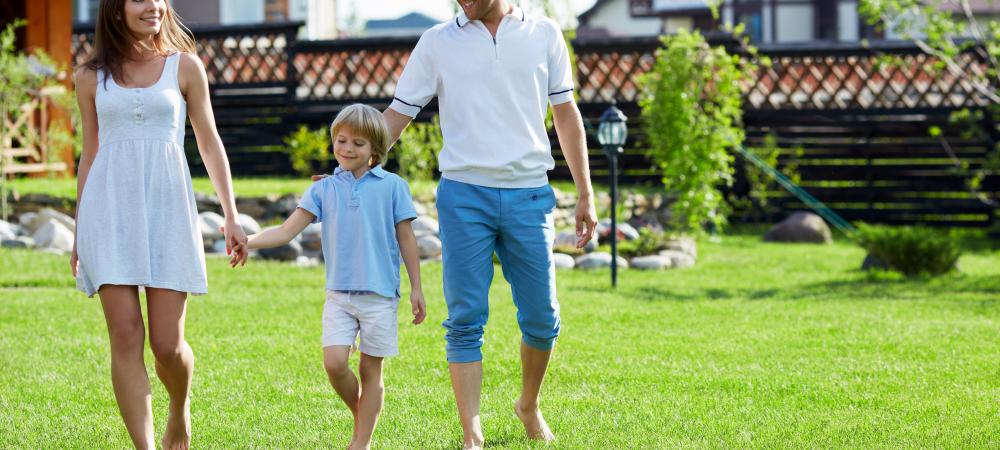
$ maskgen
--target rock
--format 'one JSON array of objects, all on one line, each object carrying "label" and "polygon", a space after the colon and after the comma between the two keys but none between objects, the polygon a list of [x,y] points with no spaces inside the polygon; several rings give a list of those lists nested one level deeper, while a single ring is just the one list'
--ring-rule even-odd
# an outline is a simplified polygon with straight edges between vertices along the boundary
[{"label": "rock", "polygon": [[595,193],[595,199],[594,204],[596,209],[601,210],[609,210],[611,206],[611,198],[609,192],[599,191]]},{"label": "rock", "polygon": [[226,243],[224,239],[215,239],[206,249],[209,253],[216,254],[226,254]]},{"label": "rock", "polygon": [[[22,213],[19,219],[19,225],[23,228],[27,228],[27,225],[32,222],[37,215],[37,213],[33,212]],[[29,234],[33,233],[33,230],[26,230],[23,232]]]},{"label": "rock", "polygon": [[32,237],[36,243],[36,247],[42,249],[50,249],[62,252],[72,252],[74,241],[74,235],[72,231],[63,225],[63,223],[55,219],[51,219],[39,227]]},{"label": "rock", "polygon": [[552,213],[554,223],[557,229],[571,227],[575,227],[575,218],[573,210],[569,209],[555,208]]},{"label": "rock", "polygon": [[258,233],[261,231],[261,227],[256,220],[252,217],[244,213],[238,214],[238,222],[239,224],[247,235]]},{"label": "rock", "polygon": [[430,235],[425,235],[417,238],[417,245],[421,259],[434,258],[441,255],[442,247],[442,243],[436,236]]},{"label": "rock", "polygon": [[570,255],[565,254],[561,253],[553,253],[553,258],[554,264],[556,269],[573,269],[575,266],[575,259]]},{"label": "rock", "polygon": [[20,227],[18,227],[13,224],[0,220],[0,240],[14,240],[18,236]]},{"label": "rock", "polygon": [[75,230],[75,221],[72,217],[50,208],[44,208],[35,215],[25,227],[28,231],[26,232],[34,234],[44,225],[48,222],[53,220],[57,221],[67,229],[72,232]]},{"label": "rock", "polygon": [[680,237],[678,238],[673,238],[666,242],[666,249],[680,252],[688,255],[697,260],[697,246],[695,240],[690,237]]},{"label": "rock", "polygon": [[564,231],[557,233],[554,242],[554,246],[559,247],[575,247],[577,238],[574,232],[570,231]]},{"label": "rock", "polygon": [[[553,246],[565,248],[576,248],[576,243],[578,239],[574,231],[564,231],[557,233]],[[595,251],[598,246],[598,236],[596,235],[580,251],[587,253]]]},{"label": "rock", "polygon": [[[604,252],[593,252],[579,257],[575,260],[576,266],[581,269],[592,269],[610,267],[611,263],[611,254]],[[622,256],[617,257],[618,269],[625,269],[629,267],[628,262]]]},{"label": "rock", "polygon": [[203,239],[207,242],[211,242],[217,239],[222,239],[224,235],[220,228],[225,226],[225,219],[220,215],[214,212],[208,211],[199,214],[199,219],[201,232]]},{"label": "rock", "polygon": [[595,233],[592,239],[584,246],[583,251],[586,253],[588,253],[596,251],[599,245],[600,240],[599,236]]},{"label": "rock", "polygon": [[879,258],[869,253],[866,256],[862,264],[861,270],[866,271],[875,269],[880,270],[887,271],[892,270],[888,263],[885,262]]},{"label": "rock", "polygon": [[221,204],[217,196],[195,192],[195,196],[196,206],[199,211],[222,211]]},{"label": "rock", "polygon": [[297,207],[299,202],[297,198],[294,194],[287,194],[277,199],[267,207],[267,213],[269,217],[288,217]]},{"label": "rock", "polygon": [[294,240],[293,240],[286,244],[275,248],[259,249],[259,254],[262,258],[266,259],[284,261],[297,261],[298,257],[302,255],[303,250],[301,244]]},{"label": "rock", "polygon": [[0,243],[0,247],[5,248],[35,248],[35,241],[31,237],[25,236],[21,236],[13,239],[5,239]]},{"label": "rock", "polygon": [[635,240],[639,238],[639,234],[638,230],[626,222],[618,225],[618,232],[620,236],[627,240],[631,241]]},{"label": "rock", "polygon": [[411,222],[411,226],[416,236],[431,235],[437,236],[439,233],[439,225],[437,221],[429,217],[423,216],[419,216]]},{"label": "rock", "polygon": [[658,255],[650,255],[646,256],[634,257],[630,262],[630,267],[641,270],[660,270],[667,269],[672,267],[672,261],[669,257]]},{"label": "rock", "polygon": [[300,242],[304,250],[308,253],[314,252],[322,250],[322,229],[320,223],[312,223],[305,228],[300,235]]},{"label": "rock", "polygon": [[832,243],[832,235],[831,231],[823,219],[819,216],[813,213],[803,212],[796,212],[780,223],[771,228],[764,236],[764,240],[770,242],[795,242],[818,243]]},{"label": "rock", "polygon": [[576,207],[577,202],[577,198],[574,194],[561,192],[560,190],[553,188],[554,193],[557,203],[557,207],[563,209],[571,209]]},{"label": "rock", "polygon": [[677,250],[662,250],[658,255],[662,257],[669,258],[671,262],[671,267],[676,268],[687,268],[695,266],[695,258],[688,254]]},{"label": "rock", "polygon": [[661,226],[668,226],[674,221],[673,212],[668,204],[665,200],[664,202],[660,207],[656,209],[653,213],[656,217],[657,222],[661,224]]},{"label": "rock", "polygon": [[648,229],[654,232],[658,233],[663,231],[663,227],[658,220],[655,212],[650,211],[642,214],[635,214],[627,223],[637,229]]},{"label": "rock", "polygon": [[296,265],[299,267],[317,267],[320,263],[318,259],[314,258],[304,255],[300,255],[296,260]]},{"label": "rock", "polygon": [[649,208],[650,202],[643,194],[639,193],[634,193],[632,197],[632,201],[633,205],[632,207],[633,217],[638,215],[642,215],[648,212]]},{"label": "rock", "polygon": [[237,207],[240,212],[254,218],[263,218],[267,215],[267,210],[266,206],[269,202],[264,199],[256,198],[237,198]]},{"label": "rock", "polygon": [[[617,224],[617,229],[619,240],[635,240],[639,238],[639,234],[637,230],[626,222],[620,220]],[[611,222],[610,218],[599,220],[597,227],[597,233],[602,239],[610,237],[611,227]]]},{"label": "rock", "polygon": [[418,217],[428,215],[428,209],[423,203],[416,201],[413,202],[414,209]]}]

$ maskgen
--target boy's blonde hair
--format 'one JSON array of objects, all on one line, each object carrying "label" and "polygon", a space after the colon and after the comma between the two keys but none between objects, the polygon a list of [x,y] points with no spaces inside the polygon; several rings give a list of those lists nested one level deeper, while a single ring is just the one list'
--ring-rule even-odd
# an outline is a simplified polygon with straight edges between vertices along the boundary
[{"label": "boy's blonde hair", "polygon": [[342,127],[348,127],[353,133],[361,136],[369,141],[372,151],[371,167],[377,166],[385,162],[389,148],[390,142],[388,126],[381,112],[375,108],[364,104],[353,104],[340,111],[330,126],[331,141],[335,141],[337,135]]}]

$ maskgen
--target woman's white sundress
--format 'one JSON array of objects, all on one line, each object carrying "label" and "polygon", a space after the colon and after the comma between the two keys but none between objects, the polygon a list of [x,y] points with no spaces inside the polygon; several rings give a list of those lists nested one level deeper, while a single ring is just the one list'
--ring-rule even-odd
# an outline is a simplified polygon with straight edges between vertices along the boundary
[{"label": "woman's white sundress", "polygon": [[186,105],[178,85],[177,76],[180,53],[167,57],[159,80],[149,88],[125,88],[118,86],[110,75],[100,71],[95,99],[99,131],[99,150],[87,177],[77,214],[77,248],[80,267],[76,286],[90,297],[104,284],[142,286],[168,289],[195,294],[207,294],[205,259],[191,177],[183,148],[185,129]]}]

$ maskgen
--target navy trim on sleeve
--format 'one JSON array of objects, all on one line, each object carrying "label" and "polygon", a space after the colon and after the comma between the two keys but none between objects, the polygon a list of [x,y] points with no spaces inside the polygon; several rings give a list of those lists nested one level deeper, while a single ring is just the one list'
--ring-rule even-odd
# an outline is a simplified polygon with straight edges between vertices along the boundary
[{"label": "navy trim on sleeve", "polygon": [[572,89],[569,89],[557,92],[551,93],[548,95],[551,96],[561,94],[574,91],[574,89],[570,88]]},{"label": "navy trim on sleeve", "polygon": [[414,107],[422,109],[423,107],[424,106],[420,106],[409,103],[402,100],[397,97],[393,97],[393,99],[402,103],[408,106]]}]

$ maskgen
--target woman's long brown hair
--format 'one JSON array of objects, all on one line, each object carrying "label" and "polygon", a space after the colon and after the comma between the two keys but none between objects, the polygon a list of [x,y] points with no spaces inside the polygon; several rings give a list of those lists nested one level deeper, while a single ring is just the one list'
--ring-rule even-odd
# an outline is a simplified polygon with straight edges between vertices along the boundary
[{"label": "woman's long brown hair", "polygon": [[[123,72],[123,63],[128,60],[131,49],[135,39],[123,17],[125,0],[101,0],[95,30],[94,51],[84,64],[87,68],[109,74],[119,81],[128,82]],[[159,32],[153,38],[153,47],[157,54],[164,55],[179,51],[195,53],[195,44],[190,31],[179,21],[168,0],[164,0],[166,6]]]}]

